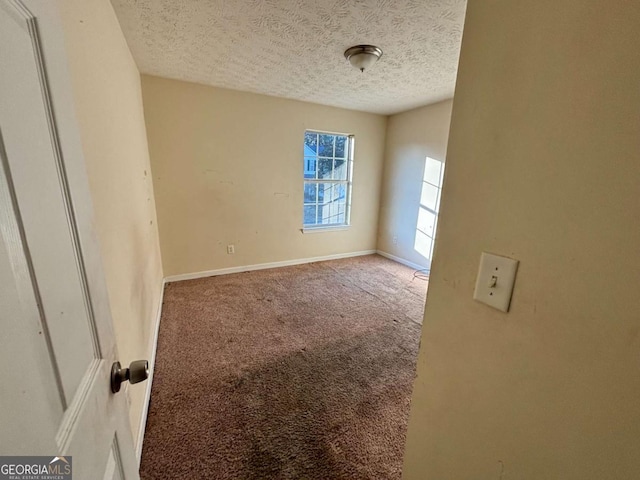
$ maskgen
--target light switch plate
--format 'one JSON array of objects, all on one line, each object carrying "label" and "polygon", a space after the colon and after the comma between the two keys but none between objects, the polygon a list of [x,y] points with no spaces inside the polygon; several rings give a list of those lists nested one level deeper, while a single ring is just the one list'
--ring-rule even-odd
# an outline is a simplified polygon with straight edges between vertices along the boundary
[{"label": "light switch plate", "polygon": [[512,259],[484,252],[481,254],[480,265],[473,298],[478,301],[486,304],[501,311],[508,312],[510,304],[517,270],[519,261]]}]

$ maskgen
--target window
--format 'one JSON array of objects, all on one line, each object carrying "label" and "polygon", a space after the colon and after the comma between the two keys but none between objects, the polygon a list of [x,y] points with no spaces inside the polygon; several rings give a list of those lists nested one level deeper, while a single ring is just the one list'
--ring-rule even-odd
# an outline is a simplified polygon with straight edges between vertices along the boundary
[{"label": "window", "polygon": [[427,260],[429,267],[432,259],[439,212],[445,165],[440,161],[426,156],[423,177],[420,203],[417,221],[414,248],[419,253]]},{"label": "window", "polygon": [[354,140],[353,136],[312,131],[306,131],[304,141],[304,191],[303,224],[305,228],[318,228],[344,226],[349,225],[350,196],[351,192],[353,149]]}]

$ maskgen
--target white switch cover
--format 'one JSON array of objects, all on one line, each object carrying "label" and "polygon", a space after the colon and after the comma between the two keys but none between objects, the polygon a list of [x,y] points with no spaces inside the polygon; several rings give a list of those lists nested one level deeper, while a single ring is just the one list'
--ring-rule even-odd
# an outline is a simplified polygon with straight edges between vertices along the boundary
[{"label": "white switch cover", "polygon": [[512,295],[516,273],[519,261],[483,252],[481,256],[480,265],[473,298],[476,300],[502,311],[508,312]]}]

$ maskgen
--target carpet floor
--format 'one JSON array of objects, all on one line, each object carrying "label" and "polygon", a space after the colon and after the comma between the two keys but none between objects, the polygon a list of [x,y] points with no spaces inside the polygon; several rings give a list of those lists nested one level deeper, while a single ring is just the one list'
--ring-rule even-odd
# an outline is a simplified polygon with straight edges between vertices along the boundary
[{"label": "carpet floor", "polygon": [[359,257],[171,283],[166,286],[151,399],[140,474],[143,480],[185,479],[399,479],[427,284],[413,275],[414,270],[377,255]]}]

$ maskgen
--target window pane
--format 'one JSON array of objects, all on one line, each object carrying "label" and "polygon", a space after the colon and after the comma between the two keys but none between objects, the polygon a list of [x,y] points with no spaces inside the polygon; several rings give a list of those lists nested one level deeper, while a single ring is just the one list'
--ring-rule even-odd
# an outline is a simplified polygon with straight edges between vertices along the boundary
[{"label": "window pane", "polygon": [[334,203],[329,205],[319,206],[318,211],[318,220],[319,224],[327,225],[338,224],[345,224],[345,213],[340,210],[340,206]]},{"label": "window pane", "polygon": [[319,203],[330,203],[340,201],[344,204],[346,197],[346,187],[344,184],[336,183],[318,183],[321,194],[319,197]]},{"label": "window pane", "polygon": [[440,186],[441,171],[443,163],[439,161],[428,157],[427,156],[425,160],[425,164],[424,175],[423,180],[432,184],[436,186]]},{"label": "window pane", "polygon": [[318,184],[319,193],[318,220],[319,224],[342,224],[345,222],[346,202],[346,185],[337,183],[327,183]]},{"label": "window pane", "polygon": [[338,136],[336,137],[335,148],[336,146],[335,156],[338,158],[344,158],[346,157],[347,147],[346,149],[347,141],[347,137],[345,136]]},{"label": "window pane", "polygon": [[327,224],[338,223],[337,217],[338,213],[337,209],[335,204],[329,204],[327,205],[319,206],[318,211],[318,219],[321,224]]},{"label": "window pane", "polygon": [[317,161],[316,157],[304,157],[304,178],[316,178],[316,171]]},{"label": "window pane", "polygon": [[319,137],[319,146],[318,155],[321,156],[332,157],[334,154],[334,144],[335,136],[327,134],[320,134]]},{"label": "window pane", "polygon": [[325,185],[327,184],[322,183],[320,184],[318,184],[318,203],[324,203],[324,197]]},{"label": "window pane", "polygon": [[318,160],[318,179],[332,179],[333,159],[324,159],[322,158]]},{"label": "window pane", "polygon": [[316,205],[305,205],[304,208],[304,216],[303,221],[304,225],[314,225],[317,223],[316,220]]},{"label": "window pane", "polygon": [[334,162],[334,174],[333,178],[337,180],[347,180],[347,172],[348,164],[346,160],[337,158]]},{"label": "window pane", "polygon": [[439,189],[436,187],[426,182],[423,182],[422,187],[420,204],[425,207],[433,211],[437,211],[437,202]]},{"label": "window pane", "polygon": [[421,231],[430,237],[433,238],[435,230],[435,223],[436,217],[433,213],[422,207],[419,208],[417,226],[417,230]]},{"label": "window pane", "polygon": [[304,155],[317,155],[317,133],[307,132],[305,134],[305,141],[304,143],[305,151]]},{"label": "window pane", "polygon": [[316,203],[317,185],[318,184],[312,183],[305,183],[304,188],[304,203]]},{"label": "window pane", "polygon": [[318,202],[322,204],[331,202],[332,197],[332,193],[334,184],[330,183],[319,183],[318,185],[319,193],[318,198]]},{"label": "window pane", "polygon": [[425,234],[420,231],[416,231],[416,234],[414,244],[414,249],[426,259],[431,260],[432,245],[433,241],[432,238]]}]

